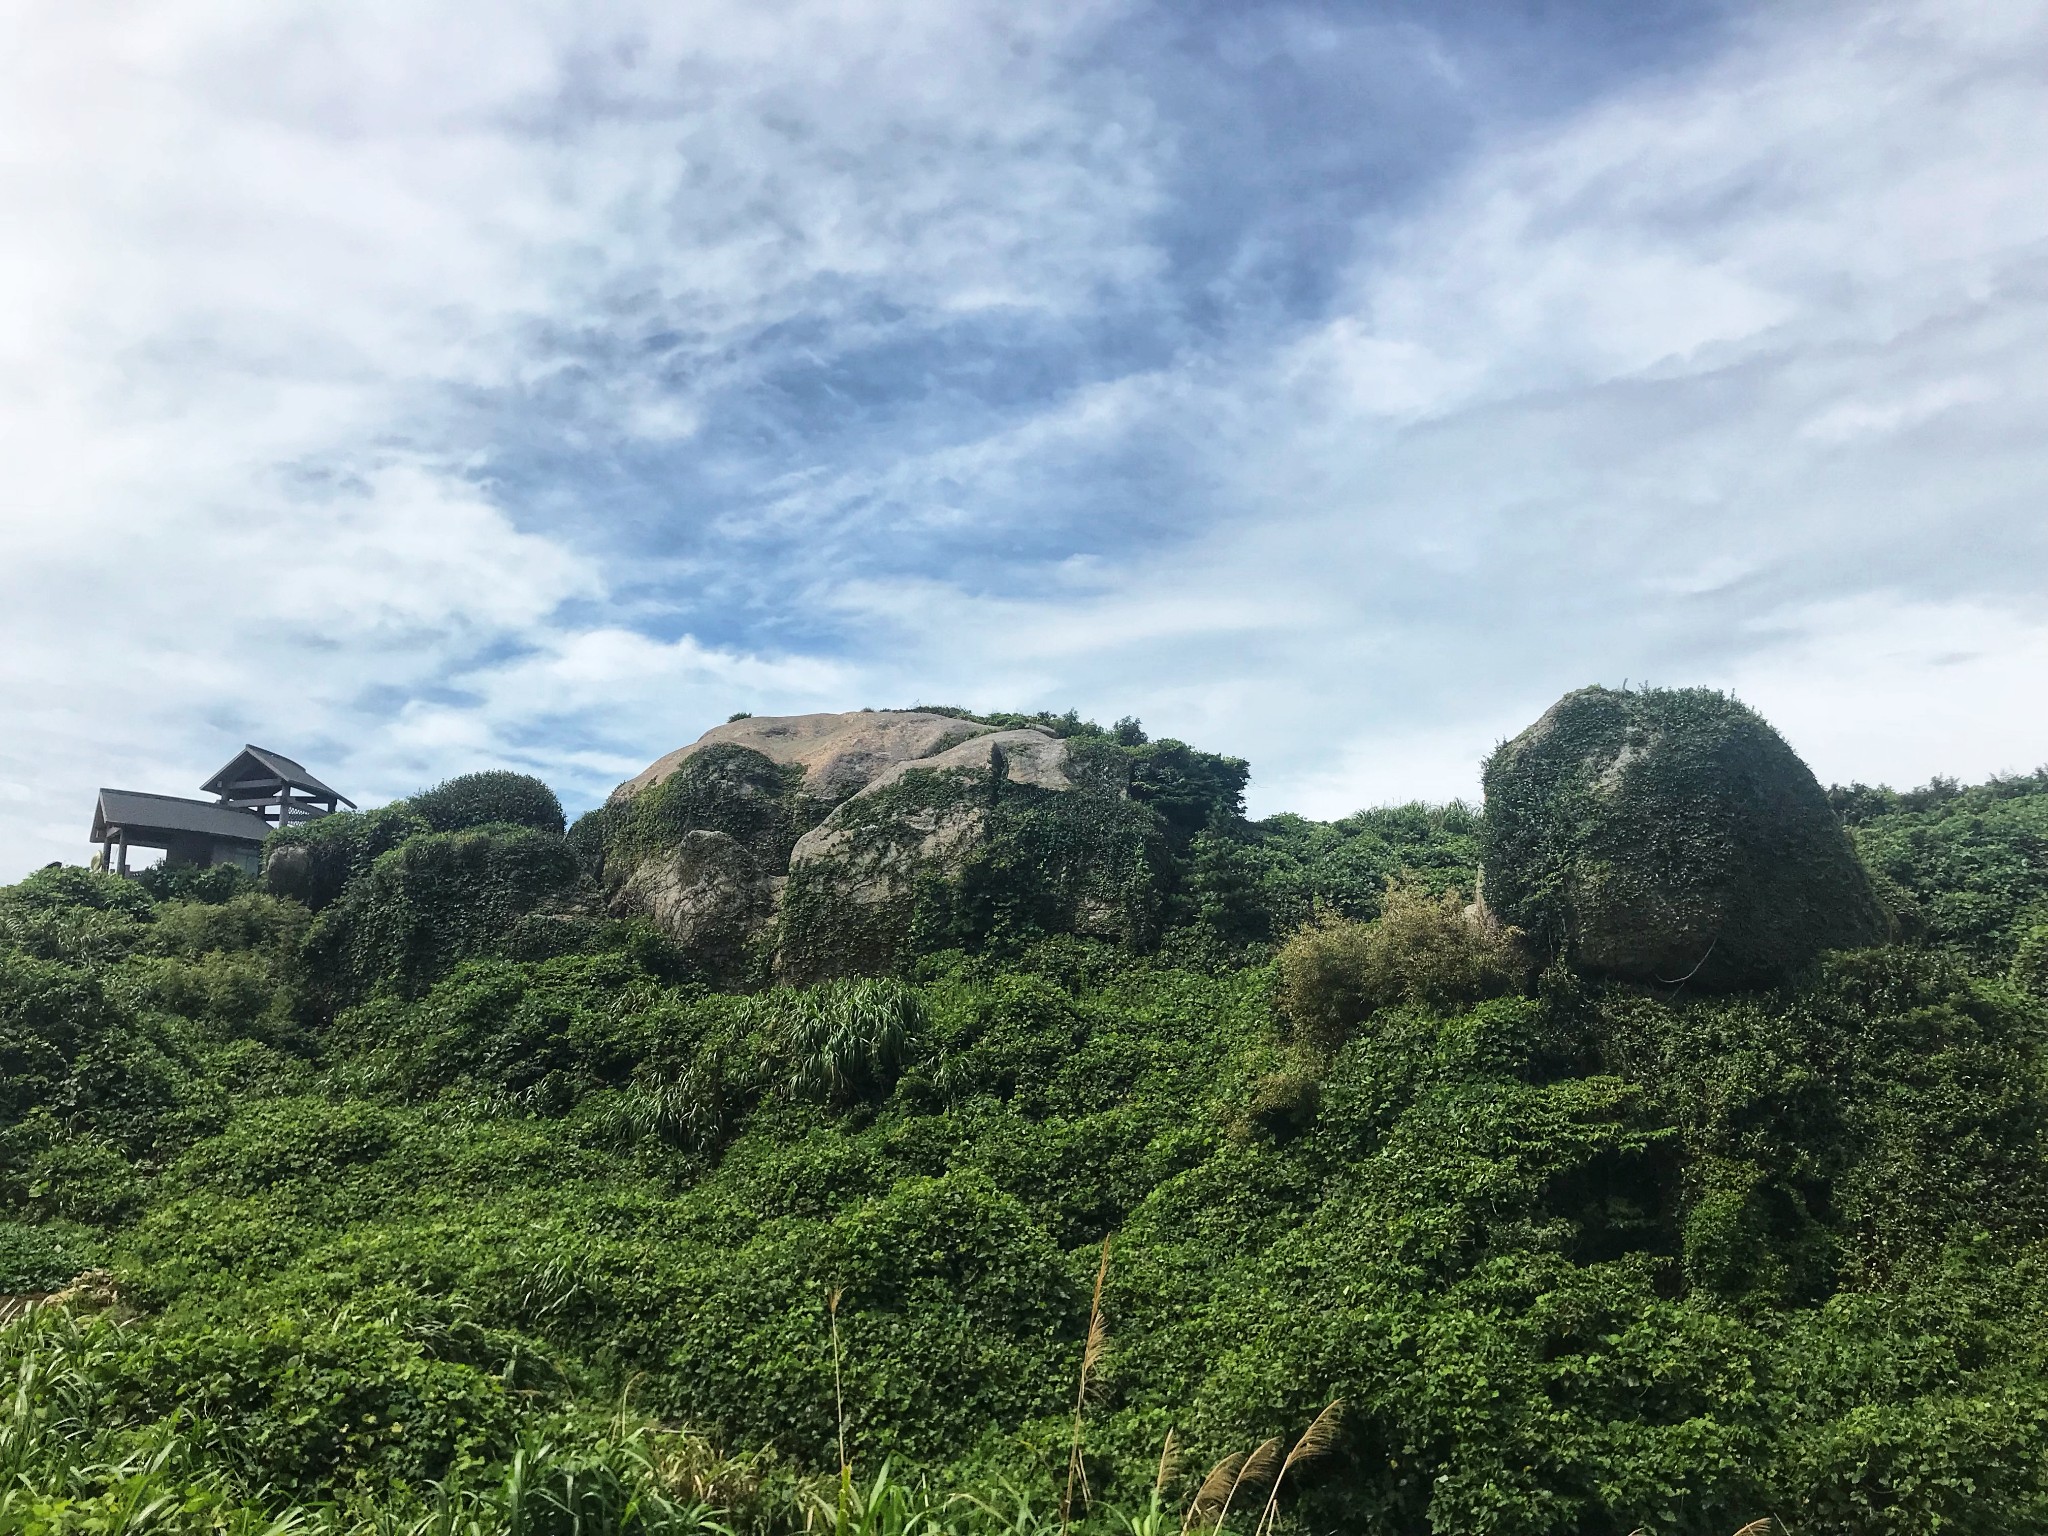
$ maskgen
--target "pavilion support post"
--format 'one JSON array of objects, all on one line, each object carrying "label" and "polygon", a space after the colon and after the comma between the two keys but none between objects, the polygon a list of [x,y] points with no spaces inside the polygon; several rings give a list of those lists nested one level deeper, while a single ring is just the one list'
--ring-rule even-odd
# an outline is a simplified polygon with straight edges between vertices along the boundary
[{"label": "pavilion support post", "polygon": [[129,874],[128,865],[128,842],[124,831],[119,840],[119,873],[123,878],[127,878]]}]

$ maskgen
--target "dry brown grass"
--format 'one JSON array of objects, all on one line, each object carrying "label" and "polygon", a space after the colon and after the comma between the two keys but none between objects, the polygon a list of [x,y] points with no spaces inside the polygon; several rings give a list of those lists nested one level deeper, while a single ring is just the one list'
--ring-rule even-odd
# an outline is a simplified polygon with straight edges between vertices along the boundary
[{"label": "dry brown grass", "polygon": [[1335,1445],[1343,1405],[1341,1399],[1331,1401],[1308,1427],[1287,1454],[1274,1478],[1266,1505],[1256,1530],[1260,1532],[1268,1531],[1277,1517],[1277,1506],[1282,1484],[1288,1471],[1295,1466],[1321,1457]]},{"label": "dry brown grass", "polygon": [[1178,1449],[1174,1430],[1170,1427],[1163,1441],[1153,1491],[1155,1504],[1163,1494],[1167,1484],[1173,1476],[1178,1467]]},{"label": "dry brown grass", "polygon": [[1080,1366],[1074,1409],[1067,1483],[1061,1506],[1061,1530],[1065,1533],[1071,1521],[1074,1497],[1078,1488],[1085,1508],[1089,1501],[1083,1445],[1084,1415],[1095,1370],[1106,1351],[1108,1339],[1102,1301],[1110,1259],[1112,1239],[1105,1238],[1093,1290],[1089,1323]]},{"label": "dry brown grass", "polygon": [[1221,1532],[1239,1492],[1255,1492],[1266,1485],[1277,1473],[1284,1461],[1285,1441],[1276,1435],[1259,1446],[1245,1458],[1223,1499],[1211,1530]]},{"label": "dry brown grass", "polygon": [[1181,1527],[1182,1536],[1199,1520],[1205,1527],[1210,1516],[1219,1512],[1235,1486],[1248,1458],[1246,1452],[1233,1452],[1221,1459],[1208,1473],[1187,1508]]}]

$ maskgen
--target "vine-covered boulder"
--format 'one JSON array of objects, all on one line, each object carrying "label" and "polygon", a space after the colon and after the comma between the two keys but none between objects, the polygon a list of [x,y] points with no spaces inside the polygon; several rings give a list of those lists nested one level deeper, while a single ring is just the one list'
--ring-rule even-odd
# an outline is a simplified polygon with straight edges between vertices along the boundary
[{"label": "vine-covered boulder", "polygon": [[1134,776],[1157,752],[1124,747],[1101,732],[1065,738],[1048,729],[1002,725],[930,711],[862,711],[831,715],[745,718],[714,729],[627,782],[569,834],[589,866],[601,869],[615,914],[647,916],[679,943],[706,974],[729,983],[886,973],[916,953],[1032,934],[1076,932],[1143,944],[1157,928],[1169,820],[1143,800]]},{"label": "vine-covered boulder", "polygon": [[647,916],[680,944],[709,975],[731,984],[757,978],[768,962],[772,924],[797,840],[848,798],[909,761],[929,758],[993,727],[930,711],[863,711],[784,717],[746,717],[709,730],[693,744],[667,754],[617,790],[572,836],[579,844],[596,847],[615,914]]},{"label": "vine-covered boulder", "polygon": [[1730,696],[1705,689],[1620,691],[1596,687],[1569,693],[1525,731],[1493,752],[1484,767],[1485,817],[1482,852],[1484,902],[1496,917],[1521,930],[1539,955],[1564,954],[1584,970],[1639,982],[1724,988],[1776,982],[1826,950],[1870,944],[1884,936],[1884,922],[1867,873],[1811,771],[1765,721]]},{"label": "vine-covered boulder", "polygon": [[376,859],[416,835],[436,830],[404,801],[365,811],[346,811],[276,829],[264,842],[262,883],[270,894],[297,899],[317,913],[338,900],[352,879],[367,873]]},{"label": "vine-covered boulder", "polygon": [[1157,925],[1163,845],[1158,817],[1128,797],[1128,760],[1107,742],[1065,740],[1032,728],[982,735],[933,756],[889,768],[796,843],[783,902],[775,970],[790,981],[890,971],[915,952],[1046,933],[1078,932],[1142,945]]},{"label": "vine-covered boulder", "polygon": [[454,832],[418,834],[378,856],[315,921],[303,947],[309,990],[329,1011],[361,1000],[380,987],[406,997],[419,996],[463,960],[493,952],[522,919],[548,905],[573,902],[581,873],[574,853],[564,838],[505,823]]}]

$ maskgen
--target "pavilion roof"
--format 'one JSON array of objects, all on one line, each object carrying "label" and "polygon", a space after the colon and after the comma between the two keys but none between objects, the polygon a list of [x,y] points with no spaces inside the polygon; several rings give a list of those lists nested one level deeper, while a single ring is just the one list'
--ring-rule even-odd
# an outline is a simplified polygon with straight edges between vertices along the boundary
[{"label": "pavilion roof", "polygon": [[275,752],[248,743],[233,759],[201,786],[203,791],[222,795],[229,798],[244,798],[231,794],[232,788],[256,781],[271,781],[324,798],[331,797],[353,808],[355,803],[318,779],[299,763]]},{"label": "pavilion roof", "polygon": [[109,828],[125,828],[131,842],[145,842],[142,834],[157,833],[195,834],[254,844],[261,843],[273,828],[261,816],[212,802],[102,787],[98,792],[91,841],[104,841]]}]

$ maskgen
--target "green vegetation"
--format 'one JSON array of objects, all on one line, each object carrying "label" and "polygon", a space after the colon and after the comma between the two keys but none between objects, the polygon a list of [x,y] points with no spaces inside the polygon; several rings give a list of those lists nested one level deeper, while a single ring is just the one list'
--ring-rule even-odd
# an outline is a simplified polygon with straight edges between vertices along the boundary
[{"label": "green vegetation", "polygon": [[1486,903],[1502,921],[1522,931],[1541,955],[1567,955],[1580,967],[1639,982],[1734,988],[1788,980],[1824,950],[1875,942],[1885,931],[1870,882],[1814,776],[1770,726],[1731,697],[1706,689],[1619,691],[1595,687],[1568,694],[1523,734],[1498,748],[1484,766]]},{"label": "green vegetation", "polygon": [[500,769],[459,776],[411,796],[407,807],[436,832],[451,832],[495,824],[511,824],[558,835],[566,828],[563,808],[551,788],[534,777]]},{"label": "green vegetation", "polygon": [[145,882],[50,868],[0,894],[0,1533],[901,1533],[1451,1532],[1509,1536],[1723,1535],[1768,1514],[1800,1533],[2006,1533],[2048,1525],[2048,781],[1831,792],[1897,932],[1884,943],[1817,951],[1760,986],[1634,984],[1503,930],[1472,907],[1480,850],[1505,833],[1467,807],[1397,807],[1330,824],[1242,817],[1242,763],[1059,719],[1094,791],[967,784],[1000,833],[868,963],[808,986],[721,988],[675,939],[606,914],[609,851],[705,830],[772,850],[798,827],[791,777],[730,753],[566,834],[485,784],[448,827],[411,803],[277,833],[263,878]]}]

